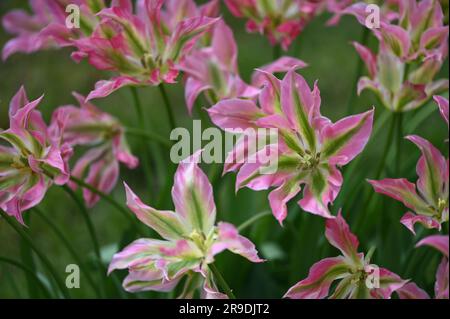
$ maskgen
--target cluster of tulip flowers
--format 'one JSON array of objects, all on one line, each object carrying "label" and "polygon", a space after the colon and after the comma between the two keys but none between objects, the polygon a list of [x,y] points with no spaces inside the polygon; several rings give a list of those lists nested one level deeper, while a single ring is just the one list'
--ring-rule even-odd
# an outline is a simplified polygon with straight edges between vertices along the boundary
[{"label": "cluster of tulip flowers", "polygon": [[[341,255],[320,260],[311,267],[307,277],[286,290],[285,298],[299,299],[332,298],[449,298],[449,238],[444,227],[449,218],[449,162],[433,144],[418,135],[405,136],[422,152],[416,167],[418,178],[416,184],[402,178],[368,180],[375,192],[394,198],[409,209],[399,221],[411,231],[411,242],[415,241],[415,228],[435,229],[436,234],[421,239],[416,246],[431,246],[442,253],[442,260],[436,272],[435,296],[431,296],[412,281],[381,267],[378,271],[378,285],[370,287],[366,281],[373,273],[372,249],[366,255],[358,250],[359,243],[340,211],[336,216],[330,211],[345,180],[340,169],[355,159],[364,149],[372,134],[375,109],[385,106],[392,114],[391,139],[396,124],[400,124],[403,113],[423,107],[434,107],[448,125],[448,79],[435,79],[448,55],[448,19],[438,0],[393,0],[380,2],[380,26],[371,30],[379,44],[377,53],[360,43],[352,43],[367,68],[367,77],[362,75],[354,89],[358,94],[366,89],[373,90],[380,103],[360,114],[351,115],[334,122],[322,115],[320,92],[317,82],[310,86],[300,73],[308,64],[294,57],[279,56],[271,63],[256,69],[249,84],[240,77],[237,63],[238,49],[232,30],[221,17],[221,1],[213,0],[198,6],[193,0],[28,0],[32,11],[14,10],[2,18],[4,29],[15,36],[3,46],[2,56],[5,61],[13,54],[66,47],[74,48],[71,57],[76,62],[87,60],[92,67],[115,74],[112,78],[99,81],[86,96],[74,92],[78,105],[65,105],[55,109],[48,125],[37,108],[43,97],[30,101],[24,88],[20,88],[9,104],[9,128],[0,132],[0,222],[8,222],[22,236],[26,210],[34,211],[52,184],[63,186],[81,205],[92,209],[100,199],[109,200],[120,209],[121,205],[108,197],[120,178],[120,162],[131,169],[138,167],[140,162],[128,145],[124,127],[119,120],[92,103],[128,86],[137,98],[135,87],[159,87],[166,103],[168,99],[163,86],[180,80],[184,87],[186,107],[191,115],[199,97],[205,100],[205,115],[223,131],[252,128],[277,129],[279,133],[276,153],[278,167],[274,173],[263,161],[224,164],[224,173],[236,173],[236,189],[269,190],[268,201],[273,215],[281,226],[288,215],[288,202],[300,195],[299,206],[305,212],[321,216],[325,223],[325,239],[340,251]],[[145,205],[125,182],[127,208],[143,223],[154,231],[153,238],[139,238],[114,255],[105,274],[120,269],[129,270],[122,287],[129,292],[151,291],[170,292],[183,284],[181,298],[234,298],[233,291],[214,264],[216,255],[226,250],[239,255],[254,263],[271,262],[261,258],[254,244],[247,238],[239,234],[238,227],[226,222],[216,222],[216,207],[211,182],[199,166],[202,150],[198,150],[178,164],[173,180],[172,196],[175,211],[157,209]],[[224,5],[235,17],[247,19],[247,31],[264,34],[274,47],[287,50],[309,22],[325,10],[334,14],[327,24],[337,26],[342,15],[352,15],[364,26],[368,15],[367,3],[348,0],[224,0]],[[75,3],[80,9],[80,28],[68,28],[66,6]],[[243,135],[227,156],[236,158],[249,152],[248,140]],[[266,154],[276,146],[269,144],[254,150]],[[85,151],[71,166],[77,148]],[[175,119],[168,106],[170,125],[175,129]],[[51,271],[52,264],[40,253],[43,262]],[[82,188],[82,199],[78,197],[77,188]],[[141,155],[149,156],[147,149]]]}]

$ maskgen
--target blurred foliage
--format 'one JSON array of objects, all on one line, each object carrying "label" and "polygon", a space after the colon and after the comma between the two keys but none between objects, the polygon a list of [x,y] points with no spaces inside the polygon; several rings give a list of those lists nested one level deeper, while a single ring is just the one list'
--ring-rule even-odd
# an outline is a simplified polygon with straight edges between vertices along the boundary
[{"label": "blurred foliage", "polygon": [[[371,140],[358,161],[344,168],[344,186],[333,210],[341,209],[354,233],[360,238],[360,251],[366,251],[373,246],[378,247],[372,261],[395,272],[404,278],[410,278],[432,295],[436,269],[441,255],[430,248],[414,249],[415,243],[431,231],[419,231],[416,239],[399,221],[407,209],[394,200],[378,194],[374,195],[370,207],[365,203],[371,189],[364,179],[374,177],[386,139],[388,122],[384,122],[378,135]],[[324,238],[324,220],[320,217],[303,213],[292,199],[285,226],[281,228],[273,217],[265,217],[244,231],[269,262],[262,264],[252,264],[237,255],[225,253],[218,256],[218,266],[238,297],[279,298],[295,283],[306,276],[310,267],[321,258],[338,255]],[[363,29],[353,17],[344,17],[337,27],[324,26],[330,15],[324,13],[310,24],[295,42],[287,54],[303,59],[310,66],[299,71],[311,85],[317,79],[321,92],[323,114],[335,120],[345,116],[349,99],[356,88],[352,87],[359,58],[350,43],[362,39]],[[86,95],[98,80],[110,76],[92,68],[85,62],[76,65],[70,58],[70,48],[27,55],[17,54],[0,64],[0,127],[8,127],[8,102],[21,85],[25,85],[31,99],[46,94],[40,107],[47,122],[56,106],[76,103],[70,92],[75,91]],[[104,269],[96,267],[92,244],[78,207],[62,189],[53,186],[39,207],[62,231],[85,262],[94,280],[105,279]],[[149,204],[166,210],[173,207],[167,190],[171,187],[174,165],[169,163],[168,152],[153,143],[148,143],[152,157],[152,180],[145,181],[142,167],[132,171],[121,166],[121,179],[127,182]],[[235,176],[229,173],[215,183],[215,197],[218,208],[218,219],[238,225],[258,213],[268,209],[267,192],[257,192],[244,189],[235,194],[234,187]],[[101,247],[106,266],[113,253],[139,237],[130,227],[128,221],[106,202],[100,201],[90,212]],[[244,79],[248,81],[254,69],[272,61],[273,51],[266,38],[245,32],[244,21],[233,18],[222,8],[224,18],[233,28],[239,48],[239,68]],[[39,215],[30,210],[26,229],[36,245],[42,249],[64,278],[66,265],[76,263],[65,247]],[[413,133],[428,138],[448,156],[448,145],[443,142],[448,131],[433,102],[418,110],[405,115],[405,135]],[[148,87],[137,90],[145,108],[147,124],[151,131],[169,139],[169,126],[161,97],[157,88]],[[0,298],[22,298],[43,296],[35,289],[28,289],[25,273],[16,267],[0,264]],[[94,102],[101,108],[117,117],[127,126],[137,126],[137,121],[129,89],[123,89],[109,97]],[[396,160],[391,151],[385,176],[406,178],[416,181],[415,165],[420,153],[409,141],[404,141],[400,176],[394,176],[392,172]],[[19,237],[0,219],[0,256],[21,260],[21,246]],[[191,129],[193,119],[188,116],[184,101],[182,79],[180,83],[167,87],[178,125]],[[108,297],[148,298],[166,297],[166,294],[142,293],[133,295],[122,292],[114,286],[125,276],[125,271],[108,279]],[[366,93],[354,99],[354,111],[361,112],[376,106],[376,123],[386,111],[377,102],[371,93]],[[81,288],[70,290],[71,297],[84,298],[97,297],[82,273]],[[26,5],[26,1],[2,1],[0,3],[0,16],[12,8]],[[120,181],[112,195],[120,202],[125,203],[123,186]],[[43,271],[38,259],[33,256],[32,260],[43,278],[51,285],[50,276]],[[141,156],[138,138],[128,137],[136,156]],[[10,37],[1,29],[0,34],[0,48]],[[448,78],[448,60],[442,69],[441,76]],[[415,121],[425,113],[432,114],[416,126]],[[376,40],[371,36],[369,46],[376,47]],[[218,164],[203,166],[207,172]],[[193,118],[200,118],[197,111]]]}]

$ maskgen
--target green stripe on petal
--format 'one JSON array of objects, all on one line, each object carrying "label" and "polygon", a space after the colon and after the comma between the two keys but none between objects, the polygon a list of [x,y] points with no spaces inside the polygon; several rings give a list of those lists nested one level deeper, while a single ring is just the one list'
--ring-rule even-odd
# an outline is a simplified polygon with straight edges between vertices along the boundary
[{"label": "green stripe on petal", "polygon": [[25,156],[29,156],[30,152],[28,148],[21,138],[15,134],[8,132],[4,132],[0,133],[0,138],[1,138],[8,142],[18,150]]}]

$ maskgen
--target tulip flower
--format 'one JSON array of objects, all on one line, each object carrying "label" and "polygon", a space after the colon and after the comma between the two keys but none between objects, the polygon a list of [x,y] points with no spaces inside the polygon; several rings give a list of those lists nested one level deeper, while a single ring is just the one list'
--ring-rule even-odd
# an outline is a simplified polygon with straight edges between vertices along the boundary
[{"label": "tulip flower", "polygon": [[172,189],[172,196],[175,207],[175,212],[157,210],[144,204],[126,184],[127,205],[136,215],[138,219],[158,233],[164,239],[139,239],[114,256],[109,267],[109,273],[116,269],[129,269],[129,274],[123,282],[124,289],[131,292],[152,290],[157,291],[171,291],[182,278],[186,278],[186,284],[182,297],[192,297],[195,290],[201,289],[201,296],[205,298],[225,298],[218,290],[209,266],[214,262],[214,256],[225,250],[238,254],[253,262],[258,263],[264,261],[259,258],[254,245],[246,238],[238,234],[237,229],[231,224],[222,222],[215,226],[216,212],[212,187],[206,176],[197,164],[201,155],[199,151],[180,163],[174,177],[174,185]]},{"label": "tulip flower", "polygon": [[[245,138],[240,140],[228,156],[225,172],[238,171],[236,188],[246,187],[256,190],[261,190],[276,187],[269,195],[269,200],[272,211],[277,220],[282,223],[287,214],[286,203],[300,192],[304,184],[303,197],[298,203],[305,211],[328,218],[332,217],[327,206],[337,197],[343,181],[342,176],[338,168],[347,164],[363,150],[371,134],[373,121],[373,110],[360,114],[347,117],[334,123],[320,114],[320,92],[316,84],[312,92],[303,77],[291,70],[287,74],[282,81],[267,72],[261,72],[268,79],[258,98],[260,107],[253,101],[235,99],[223,100],[208,110],[212,121],[225,131],[252,129],[276,129],[279,137],[277,144],[269,143],[259,149],[249,146]],[[239,158],[253,149],[257,149],[256,154],[247,154],[246,162],[238,163],[229,158]],[[268,163],[263,154],[271,154]]]},{"label": "tulip flower", "polygon": [[375,191],[393,198],[401,202],[415,213],[408,212],[402,217],[401,222],[406,227],[415,235],[414,224],[420,223],[427,228],[432,228],[441,229],[441,224],[448,221],[449,207],[449,161],[428,141],[418,136],[413,135],[406,138],[415,144],[420,150],[422,154],[417,164],[416,169],[418,178],[416,185],[403,178],[401,179],[392,179],[388,178],[380,181],[369,180]]},{"label": "tulip flower", "polygon": [[[193,105],[198,96],[203,92],[210,103],[214,104],[223,99],[236,98],[253,98],[258,95],[260,85],[258,76],[253,76],[252,85],[246,84],[241,78],[238,71],[237,59],[238,55],[237,45],[232,30],[222,20],[215,24],[212,34],[211,46],[199,49],[187,56],[179,68],[187,75],[185,90],[185,96],[189,112],[191,113]],[[268,65],[261,67],[260,69],[270,73],[277,72],[285,72],[296,66],[300,68],[307,66],[302,60],[289,57],[282,57]]]},{"label": "tulip flower", "polygon": [[212,32],[212,41],[211,46],[197,50],[188,55],[180,65],[180,69],[186,74],[185,96],[188,109],[191,114],[195,100],[204,91],[206,97],[211,103],[215,103],[219,100],[226,98],[239,97],[252,97],[258,93],[257,89],[245,83],[239,76],[237,62],[237,46],[231,29],[223,21],[219,21],[215,26]]},{"label": "tulip flower", "polygon": [[[34,15],[31,15],[23,9],[14,10],[6,14],[2,20],[4,29],[16,37],[5,44],[2,53],[3,61],[16,52],[30,53],[45,49],[65,47],[72,45],[72,40],[77,39],[90,34],[98,21],[95,14],[104,7],[104,0],[28,0]],[[66,11],[69,4],[76,5],[80,10],[80,28],[70,28],[66,25],[66,21],[70,12]]]},{"label": "tulip flower", "polygon": [[352,0],[328,0],[326,2],[327,10],[333,14],[332,18],[326,23],[330,26],[334,26],[338,24],[340,20],[343,15],[350,14],[355,16],[361,20],[368,13],[365,9],[367,4],[374,4],[379,6],[381,15],[380,14],[380,18],[387,22],[392,21],[398,18],[398,8],[399,0],[389,0],[377,1],[367,0],[363,2]]},{"label": "tulip flower", "polygon": [[[322,299],[328,297],[334,299],[370,299],[374,298],[381,299],[386,299],[390,298],[392,293],[404,286],[408,281],[402,280],[399,276],[384,268],[380,268],[370,263],[371,253],[365,256],[363,253],[358,253],[359,242],[355,235],[351,232],[348,225],[340,213],[335,219],[327,219],[326,225],[325,235],[329,243],[341,251],[342,255],[336,257],[326,258],[318,262],[311,267],[308,277],[290,288],[284,298],[299,299]],[[341,280],[331,295],[330,293],[330,287],[335,280]]]},{"label": "tulip flower", "polygon": [[[105,193],[109,193],[113,189],[117,182],[119,175],[119,161],[131,169],[137,167],[138,163],[138,159],[131,154],[125,136],[124,129],[118,120],[108,114],[103,112],[90,103],[85,101],[85,97],[78,94],[74,93],[75,98],[79,101],[80,107],[71,105],[58,107],[54,112],[52,119],[51,131],[53,135],[60,138],[63,143],[72,147],[79,146],[84,146],[91,147],[85,154],[78,159],[72,170],[71,175],[81,179],[84,178],[86,183]],[[83,192],[84,199],[89,207],[94,206],[99,199],[97,195],[85,188]],[[77,186],[70,182],[70,186],[75,189]]]},{"label": "tulip flower", "polygon": [[[443,257],[436,274],[435,291],[435,299],[449,299],[449,262],[448,258],[449,254],[449,235],[434,235],[422,239],[415,247],[430,246],[436,249],[442,253]],[[429,295],[414,283],[409,283],[397,291],[401,299],[430,299]]]},{"label": "tulip flower", "polygon": [[[404,1],[400,2],[398,24],[393,24],[381,20],[380,29],[372,29],[380,44],[377,56],[362,44],[354,43],[355,48],[367,66],[368,75],[360,79],[358,85],[358,95],[365,89],[372,90],[380,99],[385,107],[396,112],[402,112],[415,109],[426,103],[432,96],[448,89],[448,79],[432,81],[439,71],[448,53],[448,26],[443,25],[443,16],[441,7],[438,1]],[[365,23],[366,14],[365,10],[359,10],[363,12],[355,14],[361,23]]]},{"label": "tulip flower", "polygon": [[[100,24],[96,27],[91,36],[73,41],[78,50],[71,55],[77,62],[85,58],[97,69],[117,72],[119,75],[110,80],[104,80],[97,82],[95,88],[88,96],[88,100],[107,96],[122,87],[129,85],[138,86],[149,85],[156,86],[163,82],[174,83],[179,73],[178,66],[195,44],[200,36],[219,20],[219,18],[211,18],[201,15],[194,17],[186,17],[182,14],[174,16],[172,11],[167,12],[162,8],[165,1],[161,0],[144,0],[138,2],[134,12],[131,1],[121,1],[115,6],[101,10],[98,14],[101,18]],[[171,9],[175,8],[173,2],[166,2],[166,4],[172,3]]]},{"label": "tulip flower", "polygon": [[289,47],[295,39],[303,30],[308,23],[313,19],[320,9],[322,1],[302,0],[293,1],[291,0],[271,1],[261,0],[225,0],[225,4],[233,15],[240,18],[242,17],[249,20],[246,25],[248,32],[258,32],[267,36],[272,45],[280,44],[284,50],[288,50]]},{"label": "tulip flower", "polygon": [[47,125],[43,120],[40,112],[35,109],[41,101],[42,97],[30,102],[23,86],[11,100],[9,107],[9,114],[10,128],[6,130],[0,130],[0,139],[8,144],[0,144],[0,208],[17,219],[20,223],[24,224],[22,213],[40,203],[51,184],[64,185],[68,180],[69,175],[67,164],[65,160],[70,150],[66,145],[61,145],[51,138]]}]

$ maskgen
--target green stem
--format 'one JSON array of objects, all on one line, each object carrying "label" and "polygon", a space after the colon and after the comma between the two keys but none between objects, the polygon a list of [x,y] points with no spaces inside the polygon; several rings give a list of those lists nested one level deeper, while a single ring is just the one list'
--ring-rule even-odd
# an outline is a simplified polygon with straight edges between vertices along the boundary
[{"label": "green stem", "polygon": [[221,172],[221,165],[218,163],[212,163],[212,167],[210,169],[208,173],[208,178],[213,186],[214,189],[216,189],[217,185],[218,181],[219,183]]},{"label": "green stem", "polygon": [[62,294],[64,298],[70,299],[70,296],[63,281],[49,260],[37,247],[32,239],[16,224],[8,214],[1,209],[0,210],[0,216],[17,232],[20,237],[24,239],[33,250],[53,277],[58,287]]},{"label": "green stem", "polygon": [[104,278],[103,273],[106,273],[106,269],[103,264],[101,256],[100,247],[98,239],[95,230],[95,228],[88,211],[82,199],[71,189],[66,185],[64,185],[63,188],[68,195],[72,198],[78,207],[81,214],[83,218],[85,223],[93,245],[94,253],[97,259],[98,266],[102,273],[100,276],[101,280],[106,284],[106,280]]},{"label": "green stem", "polygon": [[[395,127],[397,122],[395,113],[392,113],[391,123],[384,149],[379,163],[380,163],[375,176],[373,179],[378,180],[383,172],[386,165],[386,161],[389,154],[389,150],[391,149],[392,141],[394,135]],[[375,193],[374,191],[370,191],[370,192],[362,207],[366,209],[371,202],[373,197]],[[361,223],[363,219],[363,214],[358,214],[355,223],[355,229],[359,229]]]},{"label": "green stem", "polygon": [[127,127],[125,131],[126,133],[130,135],[147,139],[151,141],[154,141],[163,146],[170,149],[172,145],[170,142],[161,136],[157,134],[150,132],[145,131],[141,129],[131,128],[133,127]]},{"label": "green stem", "polygon": [[269,215],[273,214],[269,211],[264,211],[253,216],[246,221],[242,223],[242,224],[238,226],[238,231],[240,232],[244,230],[259,220],[267,216],[271,216]]},{"label": "green stem", "polygon": [[44,298],[50,299],[52,298],[51,294],[47,288],[33,270],[22,264],[14,260],[4,257],[0,257],[0,261],[14,266],[24,271],[27,276],[31,278],[35,282],[42,292],[44,296]]},{"label": "green stem", "polygon": [[[356,87],[361,76],[363,72],[364,66],[364,61],[360,58],[359,57],[353,80],[351,85],[350,96],[348,100],[346,114],[352,114],[354,111],[354,101],[357,95],[357,89]],[[369,28],[363,27],[360,43],[365,46],[366,46],[369,38],[370,30]]]},{"label": "green stem", "polygon": [[[30,268],[33,274],[37,274],[36,265],[33,257],[33,253],[31,249],[22,238],[20,241],[20,252],[22,261],[25,265],[29,265]],[[26,279],[30,298],[37,298],[38,292],[35,286],[34,278],[26,272]],[[30,222],[30,214],[26,214],[23,218],[25,223],[29,227],[31,227]],[[27,228],[23,230],[28,233],[28,229]]]},{"label": "green stem", "polygon": [[[195,105],[194,106],[198,114],[198,116],[202,122],[202,126],[205,125],[207,124],[205,123],[210,123],[209,117],[207,113],[202,106],[202,101],[206,100],[201,98],[200,96],[195,103]],[[204,103],[209,107],[210,107],[209,103]]]},{"label": "green stem", "polygon": [[143,236],[143,234],[137,223],[137,222],[132,216],[127,209],[110,196],[100,191],[94,187],[84,182],[84,181],[73,176],[72,177],[71,175],[70,180],[75,183],[79,186],[86,189],[99,196],[106,201],[112,206],[119,212],[123,214],[122,215],[129,220],[132,226],[136,231],[138,233]]},{"label": "green stem", "polygon": [[171,128],[171,130],[174,130],[176,128],[176,124],[175,119],[167,93],[165,88],[163,84],[161,84],[158,86],[165,105],[167,111],[170,124]]},{"label": "green stem", "polygon": [[138,118],[138,122],[141,129],[145,130],[145,121],[144,114],[141,103],[140,102],[137,90],[135,87],[130,87],[130,91],[132,96],[133,102]]},{"label": "green stem", "polygon": [[52,220],[45,215],[38,207],[34,207],[33,210],[37,215],[41,217],[44,222],[49,226],[64,245],[67,249],[70,254],[74,259],[81,269],[85,274],[87,280],[96,293],[98,297],[102,297],[100,290],[95,282],[91,276],[89,272],[81,258],[68,240],[58,227],[54,224]]},{"label": "green stem", "polygon": [[64,184],[63,189],[74,201],[78,207],[84,220],[93,244],[94,252],[96,256],[100,262],[101,264],[101,258],[100,247],[99,242],[96,235],[94,226],[86,207],[84,203],[76,193],[66,185],[65,186]]},{"label": "green stem", "polygon": [[273,46],[273,60],[276,60],[280,58],[281,54],[281,46],[278,44],[277,44]]},{"label": "green stem", "polygon": [[223,277],[220,272],[217,268],[215,264],[210,264],[208,265],[211,270],[214,277],[216,281],[225,294],[227,295],[229,299],[236,299],[236,298],[229,286]]},{"label": "green stem", "polygon": [[394,134],[396,123],[396,115],[397,114],[393,113],[390,128],[388,134],[387,140],[386,141],[384,150],[382,154],[381,160],[374,179],[379,179],[386,165],[386,161],[389,154],[389,150],[390,150],[393,143],[392,142]]},{"label": "green stem", "polygon": [[[130,87],[131,92],[133,100],[134,107],[135,107],[139,125],[141,131],[146,133],[146,127],[144,113],[139,97],[136,87]],[[152,180],[151,167],[152,167],[147,145],[143,140],[141,144],[142,157],[143,161],[142,165],[146,182],[151,185]]]},{"label": "green stem", "polygon": [[403,113],[398,113],[396,114],[397,120],[397,136],[396,143],[397,141],[396,148],[396,155],[394,159],[395,165],[395,172],[400,175],[402,155],[402,151],[403,131]]}]

